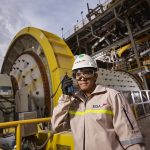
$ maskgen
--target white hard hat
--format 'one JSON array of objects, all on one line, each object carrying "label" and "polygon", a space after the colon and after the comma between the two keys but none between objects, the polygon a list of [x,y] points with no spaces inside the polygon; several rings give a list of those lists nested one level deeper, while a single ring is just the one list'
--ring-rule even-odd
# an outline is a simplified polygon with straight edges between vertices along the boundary
[{"label": "white hard hat", "polygon": [[78,55],[74,62],[72,69],[73,70],[84,68],[92,68],[97,69],[97,65],[95,61],[94,62],[93,58],[88,55],[84,54],[79,54],[81,55]]}]

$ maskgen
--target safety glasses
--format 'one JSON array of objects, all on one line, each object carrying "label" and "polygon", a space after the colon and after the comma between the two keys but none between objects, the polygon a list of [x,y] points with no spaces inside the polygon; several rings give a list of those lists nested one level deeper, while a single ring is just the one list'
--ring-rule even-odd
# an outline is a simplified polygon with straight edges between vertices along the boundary
[{"label": "safety glasses", "polygon": [[74,78],[79,81],[80,79],[81,81],[82,77],[86,79],[90,79],[90,78],[94,77],[95,71],[91,69],[81,69],[83,70],[78,70],[73,73],[73,78]]}]

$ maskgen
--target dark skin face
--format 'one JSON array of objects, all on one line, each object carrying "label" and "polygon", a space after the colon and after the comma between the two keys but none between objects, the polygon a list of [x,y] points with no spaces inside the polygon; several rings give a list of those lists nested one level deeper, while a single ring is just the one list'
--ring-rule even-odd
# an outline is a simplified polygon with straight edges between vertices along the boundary
[{"label": "dark skin face", "polygon": [[95,90],[96,86],[97,73],[95,73],[94,77],[90,78],[91,79],[87,79],[83,77],[82,76],[81,80],[77,81],[79,88],[84,92],[86,96],[88,96]]}]

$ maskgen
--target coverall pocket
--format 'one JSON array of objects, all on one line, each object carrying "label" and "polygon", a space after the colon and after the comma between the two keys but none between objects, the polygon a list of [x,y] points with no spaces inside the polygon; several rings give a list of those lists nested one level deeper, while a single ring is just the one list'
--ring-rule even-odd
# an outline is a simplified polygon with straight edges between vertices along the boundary
[{"label": "coverall pocket", "polygon": [[112,128],[113,113],[111,109],[111,106],[109,105],[102,107],[96,111],[100,112],[96,114],[96,121],[102,126],[106,128]]}]

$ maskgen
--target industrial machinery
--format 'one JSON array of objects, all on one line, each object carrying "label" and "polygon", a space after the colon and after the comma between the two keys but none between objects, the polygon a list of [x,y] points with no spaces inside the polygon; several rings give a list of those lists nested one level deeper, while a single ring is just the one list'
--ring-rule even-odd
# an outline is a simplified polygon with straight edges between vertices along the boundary
[{"label": "industrial machinery", "polygon": [[[66,73],[71,74],[71,69],[74,57],[66,44],[62,39],[55,35],[35,28],[28,27],[20,31],[15,37],[10,45],[3,64],[1,72],[2,72],[1,79],[1,95],[1,100],[2,100],[1,104],[8,108],[9,108],[6,103],[11,102],[6,99],[6,93],[11,93],[7,96],[11,96],[12,102],[16,106],[12,110],[11,114],[7,120],[3,120],[0,122],[6,121],[36,118],[36,116],[39,118],[51,116],[52,112],[52,108],[57,104],[57,100],[61,93],[61,88],[58,88],[59,83],[60,84],[63,77]],[[5,118],[6,113],[3,111],[4,107],[3,106],[0,112],[1,114],[0,118]],[[34,133],[32,129],[32,133],[34,135],[36,131],[34,127]],[[29,132],[24,134],[31,133],[31,131],[25,130]],[[30,115],[26,114],[30,111]]]},{"label": "industrial machinery", "polygon": [[[136,10],[140,14],[149,9],[146,5],[150,2],[145,0],[139,1],[133,8],[132,6],[135,4],[136,0],[127,2],[126,0],[122,1],[113,0],[103,9],[102,5],[98,5],[95,10],[89,10],[87,17],[89,22],[84,28],[77,30],[69,37],[65,39],[66,43],[59,37],[53,34],[36,28],[30,27],[25,28],[16,34],[9,47],[2,66],[0,77],[0,148],[7,149],[15,149],[19,150],[23,149],[64,150],[74,150],[74,145],[71,131],[53,134],[51,130],[50,118],[44,118],[46,117],[51,117],[53,109],[57,104],[58,98],[62,93],[60,84],[66,72],[71,77],[71,70],[75,54],[86,53],[92,55],[99,67],[97,83],[109,87],[113,88],[122,92],[129,101],[136,117],[140,122],[140,126],[148,144],[150,132],[144,130],[146,124],[141,121],[142,118],[149,115],[150,111],[150,90],[145,90],[144,77],[136,74],[139,73],[144,74],[142,69],[134,74],[128,71],[119,67],[126,52],[131,48],[132,54],[127,58],[139,61],[135,58],[136,54],[133,51],[133,41],[129,41],[130,37],[126,34],[127,30],[122,20],[125,20],[128,27],[128,20],[124,18],[128,6],[130,6],[132,11]],[[149,14],[145,14],[141,24],[137,24],[133,18],[139,14],[136,14],[128,13],[130,20],[134,21],[134,25],[139,29],[138,27],[144,26],[143,31],[135,30],[133,37],[136,37],[136,43],[145,50],[140,51],[140,56],[145,60],[144,63],[149,63],[145,57],[148,52],[149,42],[149,36],[144,34],[145,29],[149,32]],[[142,12],[140,10],[140,4],[142,4],[143,8]],[[81,23],[85,26],[85,21]],[[143,43],[147,43],[145,48]],[[68,45],[72,48],[72,52],[68,46]],[[118,38],[121,40],[117,42]],[[115,33],[118,36],[114,36]]]},{"label": "industrial machinery", "polygon": [[[22,30],[16,35],[11,44],[6,55],[2,68],[0,79],[1,79],[0,86],[1,91],[0,95],[1,103],[0,118],[4,118],[1,122],[16,120],[22,120],[47,117],[52,115],[52,111],[54,107],[57,103],[58,98],[61,94],[61,89],[59,86],[63,77],[67,73],[71,76],[71,69],[74,58],[70,50],[63,40],[55,35],[35,28],[29,27]],[[134,76],[126,72],[122,71],[107,70],[105,69],[99,68],[98,75],[99,73],[98,83],[118,90],[122,92],[129,100],[130,103],[137,118],[144,116],[150,112],[150,106],[149,102],[150,92],[143,89],[143,84],[142,86],[141,81]],[[34,123],[22,126],[21,132],[22,134],[22,144],[32,149],[37,147],[35,145],[42,144],[44,143],[50,134],[50,127],[46,124],[42,124],[38,126],[42,126],[42,130],[38,128]],[[70,131],[58,134],[56,134],[53,139],[51,144],[50,140],[44,145],[44,149],[50,149],[51,145],[55,150],[64,149],[73,149],[73,139]],[[0,141],[3,147],[15,145],[15,139],[12,133],[10,137],[6,137],[2,135],[7,135],[5,130],[2,130],[1,133],[2,137]],[[11,108],[8,116],[6,120],[7,111]],[[31,136],[36,136],[36,140]],[[28,145],[34,145],[32,148]],[[13,137],[11,140],[8,138]],[[23,150],[25,147],[22,146]],[[145,102],[144,104],[141,102]]]}]

